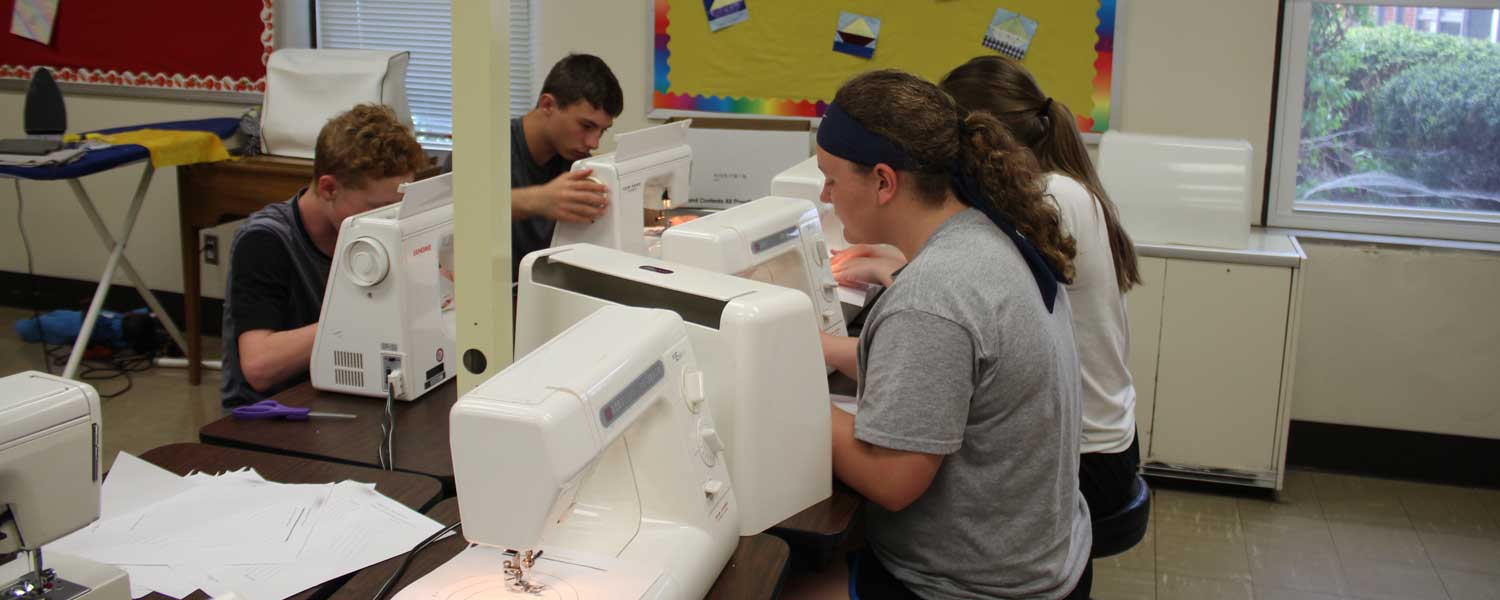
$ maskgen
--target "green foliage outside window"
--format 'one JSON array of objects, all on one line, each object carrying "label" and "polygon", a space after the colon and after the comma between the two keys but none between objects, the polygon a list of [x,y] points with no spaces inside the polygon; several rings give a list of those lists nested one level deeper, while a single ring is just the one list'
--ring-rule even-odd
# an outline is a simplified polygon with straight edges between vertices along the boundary
[{"label": "green foliage outside window", "polygon": [[1298,174],[1298,197],[1459,209],[1500,211],[1500,157],[1492,148],[1500,136],[1500,44],[1452,35],[1414,31],[1399,25],[1373,26],[1372,7],[1314,4],[1309,40]]}]

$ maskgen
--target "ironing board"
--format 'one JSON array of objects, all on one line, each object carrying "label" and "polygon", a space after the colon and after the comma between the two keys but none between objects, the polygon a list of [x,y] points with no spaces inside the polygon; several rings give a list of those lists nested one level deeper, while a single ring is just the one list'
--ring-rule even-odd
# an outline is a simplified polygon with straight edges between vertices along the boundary
[{"label": "ironing board", "polygon": [[[0,177],[34,180],[66,180],[101,241],[111,251],[63,373],[64,378],[74,379],[117,268],[123,269],[150,308],[158,317],[174,341],[184,350],[188,347],[184,336],[124,254],[155,169],[148,161],[133,196],[119,240],[115,239],[103,221],[80,180],[83,177],[149,159],[150,153],[145,146],[122,144],[85,152],[80,158],[68,164],[24,167],[0,165]],[[146,124],[102,130],[90,133],[112,134],[142,129],[156,129],[209,131],[224,139],[233,135],[238,128],[239,118],[215,118]]]}]

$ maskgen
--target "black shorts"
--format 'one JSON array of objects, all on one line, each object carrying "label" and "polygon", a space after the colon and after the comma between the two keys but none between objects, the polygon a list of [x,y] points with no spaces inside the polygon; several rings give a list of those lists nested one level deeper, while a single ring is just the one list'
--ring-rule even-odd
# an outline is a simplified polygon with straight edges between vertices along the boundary
[{"label": "black shorts", "polygon": [[1081,455],[1079,470],[1079,488],[1089,508],[1091,520],[1096,521],[1115,514],[1125,507],[1134,499],[1135,483],[1140,463],[1139,435],[1125,451],[1113,454],[1099,453],[1087,453]]}]

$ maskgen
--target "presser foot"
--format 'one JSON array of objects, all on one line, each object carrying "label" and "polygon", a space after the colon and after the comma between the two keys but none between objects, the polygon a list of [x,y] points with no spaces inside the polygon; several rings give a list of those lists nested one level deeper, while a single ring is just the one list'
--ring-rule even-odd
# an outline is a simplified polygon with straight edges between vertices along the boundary
[{"label": "presser foot", "polygon": [[534,551],[528,550],[523,553],[513,550],[507,550],[506,554],[512,557],[504,561],[503,565],[506,578],[509,588],[513,591],[532,594],[540,593],[546,589],[545,585],[531,582],[526,580],[527,571],[532,568],[536,560],[542,557],[544,551],[538,550]]},{"label": "presser foot", "polygon": [[51,569],[45,569],[41,578],[29,573],[0,587],[3,592],[0,596],[4,600],[71,600],[91,590],[89,588],[57,577]]}]

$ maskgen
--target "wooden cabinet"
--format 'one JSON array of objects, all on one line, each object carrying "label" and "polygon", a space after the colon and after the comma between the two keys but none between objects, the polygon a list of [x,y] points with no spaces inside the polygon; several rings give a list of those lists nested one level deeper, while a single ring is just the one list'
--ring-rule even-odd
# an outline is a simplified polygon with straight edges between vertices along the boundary
[{"label": "wooden cabinet", "polygon": [[1279,488],[1284,464],[1286,427],[1290,416],[1290,394],[1300,271],[1303,255],[1292,238],[1257,232],[1260,248],[1235,251],[1140,245],[1143,284],[1127,297],[1131,336],[1130,366],[1137,395],[1136,411],[1144,468],[1147,474]]}]

